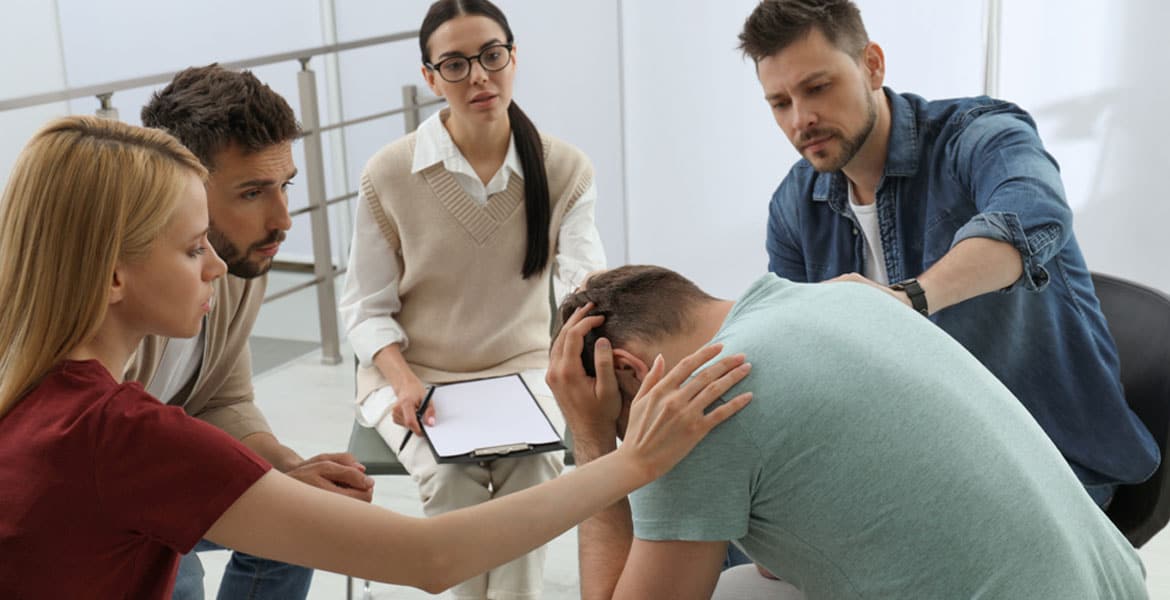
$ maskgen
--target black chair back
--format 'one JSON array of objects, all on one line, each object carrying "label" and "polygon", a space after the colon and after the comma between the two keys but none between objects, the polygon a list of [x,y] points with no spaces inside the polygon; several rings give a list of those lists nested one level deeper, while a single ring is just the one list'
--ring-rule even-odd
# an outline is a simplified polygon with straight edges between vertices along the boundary
[{"label": "black chair back", "polygon": [[1151,432],[1162,452],[1163,462],[1151,478],[1142,484],[1120,487],[1107,511],[1110,518],[1135,547],[1140,547],[1165,526],[1170,518],[1170,479],[1167,475],[1166,462],[1170,449],[1167,444],[1170,439],[1170,296],[1139,284],[1094,272],[1092,278],[1102,309],[1119,352],[1122,383],[1128,404]]}]

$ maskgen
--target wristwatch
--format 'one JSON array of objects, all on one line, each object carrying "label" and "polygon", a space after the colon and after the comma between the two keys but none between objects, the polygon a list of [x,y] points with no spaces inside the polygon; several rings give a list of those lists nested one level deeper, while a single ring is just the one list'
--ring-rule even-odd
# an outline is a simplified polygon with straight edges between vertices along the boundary
[{"label": "wristwatch", "polygon": [[924,290],[915,278],[910,278],[890,285],[889,288],[897,291],[904,291],[909,298],[913,309],[924,316],[928,316],[928,306]]}]

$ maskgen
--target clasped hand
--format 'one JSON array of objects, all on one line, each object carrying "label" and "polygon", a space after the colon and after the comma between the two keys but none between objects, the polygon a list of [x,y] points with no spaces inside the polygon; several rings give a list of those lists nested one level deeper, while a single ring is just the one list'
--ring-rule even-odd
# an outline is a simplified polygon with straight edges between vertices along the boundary
[{"label": "clasped hand", "polygon": [[365,467],[349,453],[327,453],[312,457],[288,470],[285,474],[309,485],[367,502],[372,500],[374,480],[365,474]]}]

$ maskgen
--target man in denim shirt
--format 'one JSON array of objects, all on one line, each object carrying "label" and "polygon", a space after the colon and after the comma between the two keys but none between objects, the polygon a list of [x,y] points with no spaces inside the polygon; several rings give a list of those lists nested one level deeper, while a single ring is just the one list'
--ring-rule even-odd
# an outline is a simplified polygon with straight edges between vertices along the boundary
[{"label": "man in denim shirt", "polygon": [[740,38],[742,50],[756,61],[757,73],[778,125],[804,158],[790,170],[771,200],[767,238],[770,271],[795,282],[858,281],[878,287],[928,317],[968,349],[1017,396],[1055,443],[1096,502],[1104,507],[1118,484],[1145,481],[1159,464],[1159,452],[1150,434],[1126,404],[1119,378],[1118,357],[1072,229],[1072,221],[1055,160],[1045,151],[1031,116],[1015,105],[986,97],[933,101],[883,88],[884,56],[880,47],[869,41],[856,6],[847,0],[764,0],[748,18]]}]

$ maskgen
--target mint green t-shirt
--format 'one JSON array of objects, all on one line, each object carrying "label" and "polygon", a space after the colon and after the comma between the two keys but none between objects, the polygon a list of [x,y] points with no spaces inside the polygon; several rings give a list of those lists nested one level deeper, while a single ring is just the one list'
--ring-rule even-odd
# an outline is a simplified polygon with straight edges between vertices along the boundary
[{"label": "mint green t-shirt", "polygon": [[631,496],[636,537],[647,540],[735,541],[756,561],[803,590],[809,599],[1012,599],[1047,600],[1145,598],[1144,571],[1137,554],[1089,497],[1053,444],[1013,395],[970,354],[938,327],[882,292],[861,284],[797,284],[769,275],[758,280],[734,306],[714,340],[725,343],[725,353],[745,352],[754,372],[726,396],[752,390],[755,398],[744,410],[716,429],[679,466]]}]

